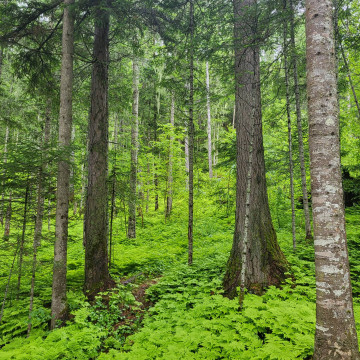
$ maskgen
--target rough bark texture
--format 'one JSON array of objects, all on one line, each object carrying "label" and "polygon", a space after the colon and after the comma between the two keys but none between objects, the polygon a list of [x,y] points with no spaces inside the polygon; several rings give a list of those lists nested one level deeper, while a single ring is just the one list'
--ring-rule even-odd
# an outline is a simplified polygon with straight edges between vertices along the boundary
[{"label": "rough bark texture", "polygon": [[108,230],[107,179],[108,163],[108,91],[109,33],[109,15],[107,9],[101,6],[101,1],[98,1],[95,10],[95,30],[93,54],[93,64],[91,86],[91,105],[89,119],[88,152],[88,183],[85,214],[85,281],[84,290],[90,295],[109,285],[110,278],[108,270],[108,254],[107,256]]},{"label": "rough bark texture", "polygon": [[284,278],[284,273],[287,268],[287,264],[276,240],[276,234],[273,227],[268,202],[265,175],[264,153],[262,135],[259,62],[259,49],[256,43],[256,33],[254,29],[256,22],[256,2],[252,0],[241,1],[234,0],[235,24],[234,28],[235,38],[235,69],[236,91],[236,119],[235,123],[237,135],[237,184],[235,229],[232,249],[227,265],[226,273],[223,282],[225,293],[228,297],[232,298],[236,296],[236,288],[240,283],[240,277],[242,269],[242,258],[244,243],[245,220],[246,212],[247,178],[249,166],[251,135],[251,127],[252,121],[254,126],[253,147],[253,165],[250,188],[251,189],[248,214],[248,226],[246,264],[245,287],[254,292],[261,292],[264,287],[273,284],[278,285]]},{"label": "rough bark texture", "polygon": [[[7,161],[7,149],[9,138],[9,126],[6,126],[5,138],[4,145],[3,160],[3,164],[6,165]],[[4,210],[4,205],[5,193],[3,190],[1,198],[0,213],[0,220],[1,224],[3,224]],[[3,170],[4,179],[6,176],[6,170]]]},{"label": "rough bark texture", "polygon": [[69,187],[70,175],[69,154],[68,150],[71,140],[72,116],[72,99],[73,77],[73,64],[74,22],[73,12],[71,8],[75,0],[64,0],[64,6],[62,44],[62,59],[61,70],[60,93],[59,132],[59,137],[58,141],[59,145],[64,151],[63,158],[58,165],[57,188],[56,199],[57,199],[54,255],[52,297],[51,314],[52,312],[51,328],[55,329],[56,321],[61,319],[66,314],[66,277],[67,255],[68,221],[69,197]]},{"label": "rough bark texture", "polygon": [[301,178],[303,201],[303,205],[305,221],[305,227],[306,239],[312,239],[312,233],[311,226],[309,205],[307,187],[304,147],[303,139],[302,120],[301,108],[300,93],[298,77],[297,56],[296,54],[295,39],[294,9],[292,0],[290,0],[290,31],[291,49],[291,53],[293,68],[294,87],[295,93],[295,100],[297,123],[298,138],[299,150],[299,157],[301,174]]},{"label": "rough bark texture", "polygon": [[189,189],[188,208],[189,212],[188,217],[188,264],[191,265],[193,261],[193,175],[194,153],[194,124],[193,120],[194,92],[193,86],[194,76],[193,71],[194,73],[194,48],[193,50],[194,42],[194,5],[193,0],[190,0],[190,44],[189,63],[190,65],[189,69],[190,73],[189,80],[190,89],[189,96],[189,108],[188,129],[188,133],[189,175]]},{"label": "rough bark texture", "polygon": [[131,135],[131,154],[130,183],[129,204],[128,233],[128,238],[136,238],[136,200],[137,196],[136,192],[137,188],[137,166],[138,150],[139,146],[138,141],[138,119],[139,97],[139,70],[137,60],[133,59],[133,97],[132,112]]},{"label": "rough bark texture", "polygon": [[209,69],[209,65],[207,61],[206,64],[206,78],[207,98],[207,125],[208,155],[209,176],[211,178],[213,177],[212,162],[212,145],[211,130],[212,132],[211,125],[211,114],[210,93],[210,86]]},{"label": "rough bark texture", "polygon": [[342,184],[340,165],[339,122],[339,111],[337,97],[336,64],[333,29],[332,0],[319,1],[315,0],[306,0],[306,7],[307,84],[309,124],[310,171],[311,175],[313,219],[314,225],[315,260],[317,297],[316,304],[317,309],[314,359],[360,359],[354,318],[346,236]]}]

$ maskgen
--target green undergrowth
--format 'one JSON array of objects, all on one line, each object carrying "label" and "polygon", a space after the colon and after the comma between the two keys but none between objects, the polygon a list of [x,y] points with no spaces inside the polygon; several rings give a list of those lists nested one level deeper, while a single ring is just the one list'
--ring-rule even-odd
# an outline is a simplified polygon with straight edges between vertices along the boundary
[{"label": "green undergrowth", "polygon": [[[194,243],[194,265],[187,267],[187,214],[183,210],[186,202],[175,205],[172,219],[166,222],[162,213],[145,214],[143,227],[139,223],[136,240],[126,239],[122,223],[118,218],[114,225],[114,256],[111,272],[118,285],[112,290],[99,294],[93,302],[89,303],[81,292],[83,277],[83,250],[81,241],[82,229],[81,221],[73,221],[70,232],[68,273],[69,279],[68,303],[71,315],[65,327],[49,332],[51,288],[51,264],[53,243],[44,241],[40,249],[36,296],[33,314],[33,329],[29,338],[25,338],[28,319],[28,299],[25,294],[29,291],[29,275],[25,270],[20,300],[15,300],[16,272],[0,329],[0,360],[15,359],[135,359],[310,359],[313,353],[315,324],[315,279],[314,252],[311,243],[305,241],[301,233],[297,234],[297,250],[293,253],[291,237],[287,229],[277,229],[278,240],[291,266],[291,275],[281,288],[270,287],[262,297],[247,292],[242,312],[238,310],[238,299],[230,300],[223,296],[221,283],[232,242],[233,226],[231,218],[224,217],[204,198],[202,206],[196,209]],[[360,254],[359,250],[360,234],[358,227],[359,209],[353,208],[347,211],[347,228],[354,295],[354,306],[357,326],[360,331],[359,273]],[[133,279],[126,285],[121,284],[127,279]],[[139,296],[146,289],[146,298]],[[1,267],[5,278],[5,267]]]}]

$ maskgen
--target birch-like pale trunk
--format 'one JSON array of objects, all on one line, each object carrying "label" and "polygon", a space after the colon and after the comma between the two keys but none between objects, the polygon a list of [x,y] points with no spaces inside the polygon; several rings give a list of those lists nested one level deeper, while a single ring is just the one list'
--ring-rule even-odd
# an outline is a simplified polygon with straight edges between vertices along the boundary
[{"label": "birch-like pale trunk", "polygon": [[[289,83],[289,73],[288,60],[287,27],[287,21],[284,21],[283,28],[283,33],[284,65],[285,80],[286,96],[286,108],[287,120],[288,136],[289,158],[289,164],[290,186],[291,209],[292,217],[292,234],[293,250],[296,251],[296,232],[295,211],[294,188],[294,174],[293,155],[291,116],[290,92]],[[286,0],[284,0],[284,9],[286,13],[287,7]]]},{"label": "birch-like pale trunk", "polygon": [[193,259],[193,190],[193,177],[194,155],[194,133],[195,133],[193,117],[194,99],[194,0],[189,0],[190,12],[189,10],[190,32],[190,38],[189,61],[189,83],[190,87],[189,92],[189,107],[188,130],[188,144],[189,182],[188,187],[189,187],[188,210],[188,265],[192,265]]},{"label": "birch-like pale trunk", "polygon": [[56,216],[55,237],[54,254],[53,273],[52,296],[51,313],[52,317],[51,322],[51,329],[54,329],[57,321],[66,317],[66,278],[68,226],[69,194],[70,168],[68,151],[71,140],[72,116],[73,65],[74,41],[74,16],[72,7],[75,0],[64,0],[63,28],[62,39],[62,58],[61,69],[60,92],[59,129],[58,145],[64,151],[62,160],[59,161],[58,166],[56,204]]},{"label": "birch-like pale trunk", "polygon": [[352,293],[349,266],[346,233],[340,158],[339,123],[339,110],[337,96],[336,62],[334,41],[332,0],[306,0],[306,38],[307,60],[307,85],[309,128],[310,169],[312,184],[312,203],[314,230],[316,286],[316,326],[314,359],[360,359],[353,309]]},{"label": "birch-like pale trunk", "polygon": [[295,104],[296,110],[297,126],[299,149],[299,156],[301,176],[301,180],[303,201],[303,205],[305,221],[305,239],[312,239],[312,233],[310,217],[310,213],[308,196],[306,175],[305,156],[303,137],[302,120],[301,104],[300,97],[300,92],[298,76],[297,56],[296,52],[295,39],[294,8],[293,4],[293,0],[290,0],[290,35],[291,57],[293,68],[294,89],[295,95]]},{"label": "birch-like pale trunk", "polygon": [[88,137],[88,176],[84,223],[85,265],[85,279],[84,292],[92,298],[99,290],[108,288],[111,282],[108,266],[108,191],[107,187],[108,169],[108,77],[109,55],[109,12],[101,0],[97,0],[94,6],[94,32],[93,61],[91,83],[91,94]]},{"label": "birch-like pale trunk", "polygon": [[209,173],[209,177],[212,178],[213,177],[212,160],[212,140],[211,135],[212,131],[211,126],[211,113],[210,92],[210,87],[209,68],[209,64],[210,63],[206,62],[206,79],[207,99],[207,131],[208,159]]},{"label": "birch-like pale trunk", "polygon": [[[172,207],[173,185],[173,149],[174,137],[170,135],[169,154],[168,172],[167,191],[166,209],[165,218],[169,218],[171,214]],[[172,131],[174,130],[175,110],[175,99],[174,94],[172,94],[171,101],[170,119],[170,123],[172,127]]]},{"label": "birch-like pale trunk", "polygon": [[132,112],[131,135],[131,159],[130,178],[129,180],[130,184],[129,201],[128,205],[129,209],[128,224],[128,232],[127,234],[128,238],[136,238],[136,219],[137,179],[137,172],[138,150],[139,146],[138,137],[138,124],[139,94],[139,67],[136,58],[133,61],[133,97]]}]

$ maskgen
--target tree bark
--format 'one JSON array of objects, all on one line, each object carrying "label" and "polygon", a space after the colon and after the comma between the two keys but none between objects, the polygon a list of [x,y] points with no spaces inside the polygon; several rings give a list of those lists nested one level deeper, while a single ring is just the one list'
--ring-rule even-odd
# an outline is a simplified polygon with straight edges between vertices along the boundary
[{"label": "tree bark", "polygon": [[[284,53],[284,69],[285,77],[286,99],[286,108],[288,131],[289,160],[290,184],[291,212],[292,212],[292,232],[293,250],[296,251],[296,232],[295,213],[294,190],[294,180],[293,161],[292,138],[291,113],[290,94],[289,84],[288,51],[288,45],[287,32],[288,34],[287,26],[287,22],[285,19],[283,26],[283,39],[284,43],[283,47]],[[287,9],[287,4],[286,0],[284,0],[284,13]]]},{"label": "tree bark", "polygon": [[209,173],[209,177],[212,178],[213,177],[212,162],[212,152],[211,125],[211,112],[210,93],[210,89],[209,68],[209,64],[210,63],[206,62],[206,78],[207,98],[207,122],[208,152],[208,159]]},{"label": "tree bark", "polygon": [[62,41],[62,58],[60,88],[59,134],[58,143],[63,152],[63,159],[58,162],[56,217],[55,238],[53,273],[52,299],[51,312],[52,316],[51,325],[51,329],[54,329],[57,321],[66,317],[66,278],[67,256],[68,222],[69,200],[69,183],[70,179],[69,150],[71,139],[72,117],[72,99],[73,77],[74,28],[74,14],[71,8],[74,4],[74,0],[64,0],[63,28]]},{"label": "tree bark", "polygon": [[[43,157],[41,166],[39,168],[38,175],[37,198],[37,206],[36,213],[35,228],[33,242],[33,255],[32,274],[30,294],[29,317],[27,332],[27,336],[29,336],[31,331],[32,325],[32,319],[31,315],[33,308],[33,304],[35,288],[35,282],[37,262],[37,248],[41,245],[42,229],[43,222],[44,204],[45,197],[44,196],[44,179],[47,166],[45,159]],[[42,155],[45,151],[50,139],[50,117],[51,105],[50,100],[47,105],[47,109],[45,117],[44,135],[42,143]]]},{"label": "tree bark", "polygon": [[[173,184],[173,149],[174,137],[170,135],[169,154],[168,175],[167,197],[166,204],[166,210],[165,217],[168,218],[170,217],[172,208]],[[175,106],[175,98],[173,93],[171,99],[171,104],[170,121],[172,132],[174,129]]]},{"label": "tree bark", "polygon": [[[231,298],[235,297],[237,293],[236,289],[240,284],[244,255],[244,250],[246,246],[246,266],[245,287],[251,291],[259,293],[266,287],[273,284],[278,286],[284,278],[284,273],[287,269],[287,263],[278,245],[270,214],[266,185],[261,113],[260,76],[259,52],[254,25],[257,21],[257,8],[255,0],[234,0],[235,25],[234,23],[235,47],[236,118],[237,148],[236,218],[233,245],[227,265],[226,273],[223,282],[225,295]],[[253,166],[251,174],[251,184],[247,184],[249,165],[252,161]],[[251,159],[251,145],[252,123],[254,128],[253,145],[253,159]],[[245,200],[249,195],[249,202]]]},{"label": "tree bark", "polygon": [[188,265],[192,265],[193,259],[193,176],[194,154],[194,123],[193,118],[194,96],[194,51],[194,1],[190,0],[190,38],[189,61],[189,69],[190,73],[189,80],[190,89],[189,90],[189,107],[188,130],[188,143],[189,177],[189,181],[188,216]]},{"label": "tree bark", "polygon": [[294,11],[293,0],[290,0],[290,31],[291,51],[291,55],[293,67],[294,88],[295,92],[295,102],[296,110],[297,126],[299,149],[299,156],[301,175],[302,192],[303,200],[303,205],[305,221],[305,239],[312,239],[312,234],[310,216],[309,204],[307,188],[306,172],[305,161],[302,124],[301,104],[300,97],[300,93],[298,77],[297,57],[296,53],[295,36]]},{"label": "tree bark", "polygon": [[129,182],[130,182],[129,205],[128,230],[128,238],[136,238],[136,208],[137,192],[136,194],[137,186],[137,173],[138,151],[139,146],[138,137],[138,119],[139,97],[139,69],[138,64],[136,58],[133,61],[133,97],[132,112],[131,135],[131,160],[130,177]]},{"label": "tree bark", "polygon": [[108,270],[108,210],[107,187],[108,157],[108,73],[109,51],[109,14],[107,9],[102,6],[101,0],[98,0],[95,7],[95,30],[93,54],[93,64],[91,86],[91,104],[89,120],[88,157],[88,183],[85,214],[85,281],[84,290],[91,296],[100,290],[108,287],[110,283],[110,278]]},{"label": "tree bark", "polygon": [[335,53],[333,27],[332,0],[306,0],[306,38],[307,60],[307,83],[309,127],[310,169],[312,185],[312,204],[314,227],[315,261],[317,295],[316,304],[316,326],[314,359],[360,359],[353,311],[352,296],[348,257],[340,160],[339,123],[339,110],[337,96],[336,58]]},{"label": "tree bark", "polygon": [[[4,145],[3,160],[3,164],[6,165],[7,161],[7,149],[9,138],[9,126],[6,126],[5,137]],[[5,193],[3,190],[1,198],[0,211],[0,220],[1,224],[3,224],[4,210],[4,203],[5,197]],[[5,179],[6,176],[6,171],[4,168],[3,173]]]}]

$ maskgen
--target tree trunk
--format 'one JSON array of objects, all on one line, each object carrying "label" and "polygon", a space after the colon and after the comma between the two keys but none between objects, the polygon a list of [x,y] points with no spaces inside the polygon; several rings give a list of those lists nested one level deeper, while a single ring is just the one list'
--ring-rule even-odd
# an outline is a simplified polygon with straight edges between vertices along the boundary
[{"label": "tree trunk", "polygon": [[132,113],[131,136],[131,162],[130,177],[129,182],[130,182],[129,205],[128,230],[128,238],[136,238],[136,204],[137,192],[136,194],[137,186],[137,172],[138,150],[139,146],[138,137],[138,119],[139,97],[139,71],[138,64],[136,58],[133,61],[133,96]]},{"label": "tree trunk", "polygon": [[[7,161],[7,149],[9,138],[9,128],[10,127],[6,126],[5,139],[4,145],[3,160],[3,164],[6,165]],[[1,224],[3,224],[4,210],[4,204],[5,194],[4,190],[3,190],[1,198],[0,211],[0,220]],[[6,177],[6,172],[5,168],[3,172],[4,178]],[[4,185],[3,183],[3,187],[4,189]]]},{"label": "tree trunk", "polygon": [[10,231],[12,212],[12,193],[10,190],[8,204],[5,219],[4,236],[4,240],[8,240],[10,235]]},{"label": "tree trunk", "polygon": [[[294,190],[294,180],[293,161],[292,138],[291,116],[290,91],[289,86],[288,59],[288,55],[287,32],[288,34],[287,26],[287,22],[285,19],[283,26],[283,39],[284,43],[283,47],[284,55],[284,70],[285,76],[286,98],[286,108],[288,131],[289,160],[290,184],[291,210],[292,214],[292,232],[293,250],[296,251],[296,232],[295,213]],[[287,7],[286,0],[284,0],[284,13],[286,13]]]},{"label": "tree trunk", "polygon": [[[168,175],[167,199],[166,202],[166,210],[165,217],[168,218],[170,217],[172,208],[173,184],[173,149],[174,137],[170,135],[169,154]],[[171,101],[171,107],[170,118],[171,130],[174,131],[174,127],[175,105],[175,101],[174,94],[172,94]]]},{"label": "tree trunk", "polygon": [[296,109],[297,125],[299,148],[299,157],[301,174],[301,178],[303,201],[303,205],[305,221],[305,239],[312,239],[312,234],[310,218],[310,214],[308,197],[306,175],[305,159],[304,150],[301,109],[300,94],[298,75],[297,59],[295,43],[294,14],[294,9],[292,0],[290,0],[290,31],[291,49],[291,53],[293,68],[294,85],[295,95],[295,103]]},{"label": "tree trunk", "polygon": [[[27,336],[29,336],[31,331],[32,323],[31,318],[31,314],[33,309],[33,305],[35,286],[35,282],[37,262],[37,248],[41,245],[42,229],[43,222],[44,204],[45,197],[44,196],[44,179],[47,166],[45,159],[42,159],[42,163],[39,168],[38,175],[37,200],[36,219],[35,224],[35,228],[33,242],[33,253],[32,274],[30,294],[29,318],[27,332]],[[47,110],[45,118],[44,135],[42,147],[42,155],[45,151],[50,139],[50,117],[51,105],[50,100],[47,105]]]},{"label": "tree trunk", "polygon": [[75,0],[64,0],[63,28],[62,41],[62,58],[60,88],[59,134],[58,143],[63,152],[63,159],[59,161],[58,166],[56,204],[56,221],[53,271],[52,299],[51,312],[52,316],[51,323],[51,329],[54,329],[57,321],[66,317],[66,278],[67,256],[68,222],[70,169],[69,160],[69,148],[71,140],[72,118],[72,99],[73,77],[74,27],[74,14],[71,8]]},{"label": "tree trunk", "polygon": [[348,78],[350,87],[351,89],[358,113],[357,114],[357,115],[360,120],[360,108],[356,92],[354,87],[350,70],[349,64],[346,57],[343,46],[340,42],[340,47],[341,53],[344,63]]},{"label": "tree trunk", "polygon": [[88,161],[88,183],[85,214],[85,281],[84,290],[91,296],[100,290],[109,286],[110,278],[108,270],[108,205],[107,192],[108,150],[108,73],[109,51],[109,15],[108,10],[104,8],[100,0],[96,3],[95,12],[95,30],[93,54],[93,64],[91,86],[91,104],[89,120]]},{"label": "tree trunk", "polygon": [[[231,298],[235,297],[237,293],[236,289],[240,284],[244,254],[244,247],[246,247],[246,266],[245,287],[251,291],[259,293],[267,286],[280,284],[284,277],[284,273],[287,269],[287,263],[278,245],[270,214],[266,185],[263,142],[262,135],[261,102],[260,96],[259,49],[256,43],[256,31],[253,26],[257,21],[257,9],[255,0],[234,0],[235,25],[234,23],[235,47],[236,117],[235,121],[237,137],[237,175],[236,198],[236,215],[233,245],[229,259],[223,284],[226,295]],[[253,166],[251,174],[251,183],[247,186],[247,180],[250,162]],[[253,147],[251,145],[252,123],[254,128]],[[251,156],[251,146],[253,151],[253,160]],[[249,203],[245,200],[249,195]]]},{"label": "tree trunk", "polygon": [[310,166],[312,185],[312,204],[314,227],[315,261],[317,294],[316,305],[316,326],[314,359],[360,359],[353,310],[352,293],[348,257],[340,160],[339,123],[339,110],[337,98],[336,61],[335,55],[333,25],[332,0],[306,0],[306,7],[307,91],[308,95]]},{"label": "tree trunk", "polygon": [[19,270],[18,274],[17,291],[16,299],[19,300],[21,284],[22,271],[23,259],[24,248],[25,236],[27,221],[27,216],[29,201],[30,181],[28,177],[25,193],[24,204],[23,222],[22,227],[22,232],[20,245],[19,252]]},{"label": "tree trunk", "polygon": [[212,162],[212,149],[211,128],[211,116],[210,95],[210,88],[209,69],[209,65],[207,61],[206,64],[206,78],[207,98],[207,122],[208,152],[208,159],[209,173],[209,177],[212,178],[213,177]]},{"label": "tree trunk", "polygon": [[194,78],[194,1],[190,0],[190,38],[189,61],[190,66],[189,69],[190,73],[189,80],[190,89],[189,94],[189,107],[188,130],[188,146],[189,174],[189,192],[188,207],[189,211],[188,218],[188,264],[192,266],[193,258],[193,176],[194,154],[194,125],[193,118],[194,96],[194,90],[193,86]]}]

